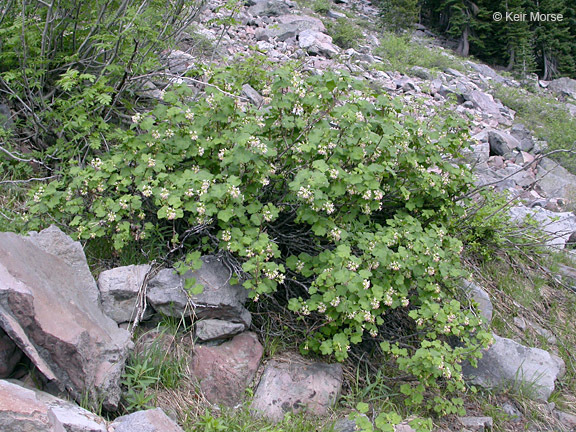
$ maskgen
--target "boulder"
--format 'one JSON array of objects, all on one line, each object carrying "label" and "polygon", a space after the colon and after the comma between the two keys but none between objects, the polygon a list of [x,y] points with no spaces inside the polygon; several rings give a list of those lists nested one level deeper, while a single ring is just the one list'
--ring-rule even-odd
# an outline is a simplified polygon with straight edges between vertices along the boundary
[{"label": "boulder", "polygon": [[[251,323],[251,316],[244,306],[248,296],[247,290],[240,285],[232,285],[228,282],[232,276],[231,270],[217,256],[203,256],[202,261],[202,267],[195,271],[189,271],[181,277],[174,269],[161,269],[156,276],[149,281],[147,293],[147,299],[155,310],[166,315],[176,317],[189,317],[194,316],[200,319],[209,318],[223,319],[229,321],[242,323],[249,327]],[[186,279],[194,278],[197,284],[201,285],[203,289],[202,293],[193,295],[185,290]]]},{"label": "boulder", "polygon": [[291,15],[285,15],[278,18],[278,23],[273,24],[264,29],[258,30],[255,34],[256,39],[259,41],[263,40],[267,41],[273,38],[276,38],[280,41],[284,41],[290,38],[298,36],[303,30],[314,30],[320,32],[325,32],[326,30],[324,25],[321,20],[309,16]]},{"label": "boulder", "polygon": [[93,432],[107,432],[106,423],[104,419],[84,409],[73,403],[55,397],[39,390],[26,388],[16,382],[0,380],[0,430],[8,432],[32,431]]},{"label": "boulder", "polygon": [[520,144],[519,149],[526,152],[530,152],[534,147],[534,141],[531,132],[522,124],[517,123],[512,125],[510,132],[510,136],[511,135],[518,140]]},{"label": "boulder", "polygon": [[511,154],[514,149],[520,147],[519,141],[511,135],[507,133],[501,131],[495,130],[490,130],[488,133],[488,141],[490,145],[490,151],[491,155],[495,155],[502,156],[506,157]]},{"label": "boulder", "polygon": [[7,334],[0,327],[0,378],[8,378],[13,372],[22,357],[22,352]]},{"label": "boulder", "polygon": [[301,360],[286,362],[281,362],[273,360],[268,363],[255,393],[252,408],[256,414],[266,417],[274,421],[280,421],[287,412],[300,412],[304,410],[309,414],[317,416],[327,415],[329,410],[336,402],[341,390],[343,375],[341,364],[312,363],[308,365]]},{"label": "boulder", "polygon": [[560,358],[541,349],[526,347],[512,340],[493,335],[495,344],[483,352],[483,357],[477,362],[479,367],[475,368],[468,364],[463,365],[463,374],[474,384],[489,388],[501,388],[508,385],[521,386],[527,391],[527,395],[532,399],[546,401],[554,389],[554,382],[564,374],[565,370],[564,362]]},{"label": "boulder", "polygon": [[161,408],[138,411],[134,413],[116,418],[110,426],[110,429],[115,432],[184,432],[182,428],[175,423],[172,419],[167,416]]},{"label": "boulder", "polygon": [[339,52],[338,48],[332,43],[332,37],[324,33],[314,30],[305,30],[299,33],[299,44],[300,48],[305,49],[310,55],[322,55],[327,57],[331,57]]},{"label": "boulder", "polygon": [[463,286],[464,291],[469,299],[473,300],[477,304],[480,315],[484,318],[484,322],[489,325],[491,323],[493,314],[493,306],[489,296],[487,292],[481,287],[475,283],[468,281],[464,281]]},{"label": "boulder", "polygon": [[553,247],[563,249],[569,241],[570,237],[576,230],[576,215],[571,212],[555,212],[539,207],[529,208],[523,205],[520,205],[510,208],[509,213],[513,222],[520,222],[529,218],[537,222],[544,233],[548,234],[548,238],[546,244]]},{"label": "boulder", "polygon": [[413,67],[409,69],[408,74],[414,77],[420,78],[421,79],[430,81],[434,79],[434,77],[430,70],[426,68],[418,66],[413,66]]},{"label": "boulder", "polygon": [[562,198],[570,203],[576,203],[576,175],[570,173],[556,162],[548,158],[543,158],[539,163],[537,171],[538,184],[547,197],[553,197]]},{"label": "boulder", "polygon": [[458,417],[458,420],[463,427],[470,431],[476,432],[493,431],[493,421],[492,417],[485,417],[467,416],[465,417]]},{"label": "boulder", "polygon": [[230,341],[218,346],[208,346],[196,345],[191,370],[193,375],[198,381],[202,392],[208,401],[215,404],[221,404],[232,407],[241,402],[247,387],[253,379],[258,368],[264,350],[257,337],[254,333],[243,333],[236,336]]},{"label": "boulder", "polygon": [[[131,265],[108,270],[100,273],[98,280],[98,285],[100,292],[102,309],[104,313],[118,323],[133,322],[138,312],[139,304],[139,295],[144,287],[146,277],[151,269],[151,265]],[[144,312],[142,319],[148,319],[152,316],[152,312],[148,307]]]},{"label": "boulder", "polygon": [[173,50],[168,53],[167,60],[167,64],[169,71],[173,74],[183,74],[195,65],[197,59],[192,55],[187,53],[180,50]]},{"label": "boulder", "polygon": [[[116,410],[120,397],[120,378],[128,352],[132,345],[129,332],[119,328],[117,324],[102,312],[93,289],[97,288],[85,262],[70,265],[60,252],[70,250],[74,242],[66,237],[63,245],[58,245],[55,249],[60,256],[46,252],[39,247],[38,239],[46,239],[45,232],[25,237],[10,233],[0,233],[0,326],[30,359],[50,384],[62,391],[67,390],[76,401],[88,395],[92,401],[101,400],[105,409]],[[48,237],[53,238],[60,236],[50,228]]]},{"label": "boulder", "polygon": [[196,322],[196,327],[195,336],[202,341],[206,341],[222,339],[226,339],[242,332],[247,328],[243,323],[235,323],[227,321],[215,319],[207,319]]},{"label": "boulder", "polygon": [[571,97],[576,99],[576,80],[566,77],[562,77],[549,82],[547,88],[558,95],[565,97]]},{"label": "boulder", "polygon": [[2,128],[6,130],[9,130],[13,128],[14,124],[12,113],[10,108],[7,104],[3,103],[0,100],[0,128]]},{"label": "boulder", "polygon": [[512,112],[498,101],[494,100],[493,96],[478,90],[470,90],[472,91],[467,91],[462,94],[464,101],[471,101],[477,109],[478,109],[483,113],[493,118],[500,123],[507,125],[512,123],[511,121],[513,117]]},{"label": "boulder", "polygon": [[279,16],[284,15],[290,13],[290,9],[294,6],[292,2],[288,2],[284,0],[257,0],[248,10],[252,15],[257,16],[262,16],[266,17]]},{"label": "boulder", "polygon": [[257,107],[261,107],[263,105],[264,99],[258,92],[258,91],[248,84],[244,84],[242,87],[242,95],[246,97],[251,103]]}]

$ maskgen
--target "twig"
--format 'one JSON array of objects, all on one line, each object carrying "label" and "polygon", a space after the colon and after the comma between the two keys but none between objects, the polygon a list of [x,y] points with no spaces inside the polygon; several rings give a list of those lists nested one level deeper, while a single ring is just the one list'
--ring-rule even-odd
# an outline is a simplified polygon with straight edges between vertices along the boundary
[{"label": "twig", "polygon": [[53,176],[44,177],[40,178],[31,178],[24,180],[6,180],[0,181],[0,184],[21,184],[28,183],[34,181],[44,181],[59,177],[57,175],[53,175]]}]

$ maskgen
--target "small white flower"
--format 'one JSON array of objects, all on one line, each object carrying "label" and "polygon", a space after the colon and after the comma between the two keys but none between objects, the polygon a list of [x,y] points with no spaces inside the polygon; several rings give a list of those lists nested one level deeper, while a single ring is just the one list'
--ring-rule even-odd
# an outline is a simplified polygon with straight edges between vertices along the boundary
[{"label": "small white flower", "polygon": [[174,136],[174,133],[172,129],[167,129],[165,133],[166,138],[170,138]]},{"label": "small white flower", "polygon": [[147,162],[147,166],[151,168],[156,166],[156,160],[151,157],[149,157]]},{"label": "small white flower", "polygon": [[340,304],[341,300],[340,297],[336,297],[330,302],[331,306],[336,307]]},{"label": "small white flower", "polygon": [[204,215],[206,211],[206,209],[204,203],[198,203],[196,209],[197,213],[201,215]]},{"label": "small white flower", "polygon": [[370,281],[368,279],[364,279],[363,282],[363,287],[365,290],[369,289],[370,285]]},{"label": "small white flower", "polygon": [[132,122],[136,124],[137,124],[141,121],[143,117],[141,113],[136,113],[136,114],[132,116]]},{"label": "small white flower", "polygon": [[151,134],[154,139],[159,139],[161,138],[161,134],[156,130],[153,130]]},{"label": "small white flower", "polygon": [[165,200],[168,199],[168,198],[170,194],[168,190],[169,189],[163,188],[162,187],[160,195],[161,199]]},{"label": "small white flower", "polygon": [[226,242],[227,242],[231,240],[231,232],[229,230],[225,230],[222,234],[222,240]]},{"label": "small white flower", "polygon": [[189,130],[189,135],[192,141],[193,139],[194,141],[198,139],[198,135],[196,131],[195,130],[191,130],[190,132]]},{"label": "small white flower", "polygon": [[174,220],[176,217],[176,213],[175,209],[171,208],[169,208],[167,212],[167,219],[170,220]]},{"label": "small white flower", "polygon": [[185,113],[185,118],[190,121],[194,120],[195,114],[188,108]]}]

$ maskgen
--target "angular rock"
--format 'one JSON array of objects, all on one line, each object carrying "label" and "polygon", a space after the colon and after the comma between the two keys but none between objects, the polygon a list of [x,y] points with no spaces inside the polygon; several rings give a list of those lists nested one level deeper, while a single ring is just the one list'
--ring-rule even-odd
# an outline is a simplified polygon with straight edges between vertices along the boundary
[{"label": "angular rock", "polygon": [[[102,308],[104,313],[118,323],[133,322],[136,316],[139,302],[138,296],[145,282],[146,277],[152,267],[149,265],[131,265],[108,270],[100,273],[98,280],[98,286],[100,291]],[[142,319],[149,319],[152,315],[152,311],[148,307]]]},{"label": "angular rock", "polygon": [[512,221],[517,222],[523,221],[528,217],[536,221],[544,232],[549,235],[546,244],[553,247],[563,249],[569,241],[570,237],[576,230],[576,215],[571,212],[553,212],[540,207],[529,208],[523,205],[520,205],[510,208],[509,213]]},{"label": "angular rock", "polygon": [[326,30],[324,25],[321,20],[312,17],[296,15],[284,15],[278,18],[279,23],[270,25],[265,29],[260,30],[255,33],[255,36],[258,41],[262,40],[266,41],[276,37],[279,41],[285,41],[290,38],[295,37],[305,30],[313,30],[321,32],[325,32]]},{"label": "angular rock", "polygon": [[8,105],[0,101],[0,128],[7,129],[5,130],[10,130],[14,126],[14,122],[12,118],[12,114],[10,109]]},{"label": "angular rock", "polygon": [[543,158],[538,165],[537,173],[538,183],[543,192],[549,197],[555,197],[562,198],[568,202],[573,204],[576,203],[576,175],[570,173],[556,162],[548,158]]},{"label": "angular rock", "polygon": [[[218,258],[214,256],[203,256],[202,261],[202,267],[196,271],[190,271],[181,277],[172,269],[161,269],[156,276],[149,281],[147,293],[147,299],[155,310],[166,315],[176,317],[189,317],[193,315],[200,319],[209,318],[223,319],[229,321],[242,323],[249,327],[251,323],[251,316],[244,306],[248,296],[247,290],[240,285],[231,285],[229,282],[232,275],[227,266]],[[185,279],[194,278],[197,284],[202,285],[203,293],[192,295],[185,290]]]},{"label": "angular rock", "polygon": [[27,238],[39,248],[44,251],[59,258],[67,263],[74,273],[76,279],[83,285],[84,293],[93,302],[99,303],[100,299],[100,294],[95,280],[91,272],[82,246],[80,242],[74,240],[63,232],[55,225],[51,226],[39,232],[29,232]]},{"label": "angular rock", "polygon": [[157,408],[140,411],[127,415],[116,418],[110,426],[114,432],[184,432],[182,428],[176,424],[173,420],[168,417],[161,408]]},{"label": "angular rock", "polygon": [[0,327],[0,378],[8,378],[12,373],[22,357],[22,352],[7,334]]},{"label": "angular rock", "polygon": [[[0,431],[40,431],[44,430],[48,431],[59,430],[69,432],[107,432],[106,423],[104,419],[68,401],[57,398],[47,393],[34,389],[25,388],[17,382],[6,381],[2,380],[0,384]],[[32,429],[27,428],[34,425]],[[34,410],[33,414],[30,409]]]},{"label": "angular rock", "polygon": [[47,405],[37,399],[35,392],[5,381],[0,381],[0,430],[14,432],[66,432],[62,424]]},{"label": "angular rock", "polygon": [[459,417],[458,419],[461,424],[466,428],[472,431],[476,431],[480,432],[487,431],[485,432],[492,431],[493,427],[493,421],[492,417],[483,417],[468,416],[464,417]]},{"label": "angular rock", "polygon": [[567,429],[571,431],[576,430],[576,415],[568,413],[555,409],[554,408],[553,413],[553,414]]},{"label": "angular rock", "polygon": [[178,50],[173,50],[168,54],[167,59],[167,66],[171,73],[176,74],[183,74],[195,65],[196,61],[195,57],[185,52]]},{"label": "angular rock", "polygon": [[266,16],[264,17],[280,16],[289,13],[292,7],[292,2],[287,2],[283,0],[257,0],[254,5],[249,8],[248,10],[252,15],[257,16]]},{"label": "angular rock", "polygon": [[467,296],[478,304],[478,307],[480,314],[484,319],[486,324],[490,324],[492,320],[493,312],[493,306],[491,302],[490,298],[488,294],[483,288],[476,284],[472,282],[468,281],[463,281],[463,288]]},{"label": "angular rock", "polygon": [[489,94],[476,90],[472,90],[461,94],[464,100],[470,101],[482,112],[489,115],[500,123],[505,124],[512,124],[511,119],[512,115],[509,109],[496,100]]},{"label": "angular rock", "polygon": [[309,414],[320,416],[326,415],[328,411],[335,403],[340,393],[342,382],[342,366],[338,364],[314,363],[309,365],[299,361],[286,363],[272,360],[264,371],[254,396],[252,408],[256,414],[264,416],[274,421],[280,421],[287,412],[299,412],[304,410]]},{"label": "angular rock", "polygon": [[520,330],[525,331],[529,328],[533,329],[536,333],[545,338],[548,342],[548,343],[553,345],[557,343],[557,340],[553,333],[537,324],[533,322],[522,317],[514,317],[513,320],[514,323]]},{"label": "angular rock", "polygon": [[309,54],[316,55],[322,55],[327,57],[331,57],[339,52],[338,48],[332,43],[332,37],[316,30],[305,30],[299,33],[299,44],[300,48],[305,49]]},{"label": "angular rock", "polygon": [[510,134],[519,141],[521,150],[526,152],[530,152],[534,147],[534,141],[532,136],[529,130],[522,124],[515,123],[510,130]]},{"label": "angular rock", "polygon": [[[116,410],[120,397],[119,381],[128,351],[131,347],[130,334],[119,328],[113,320],[103,314],[96,299],[90,293],[96,285],[94,279],[79,273],[79,267],[70,266],[64,259],[39,249],[37,240],[46,234],[42,232],[29,238],[10,233],[0,233],[0,325],[52,385],[69,392],[74,399],[79,400],[87,394],[94,401],[102,400],[103,406],[109,410]],[[69,240],[62,246],[66,250],[73,242]],[[51,227],[50,235],[54,234]],[[85,261],[83,267],[87,268]]]},{"label": "angular rock", "polygon": [[226,339],[231,337],[244,331],[246,328],[244,324],[214,319],[206,319],[196,323],[196,327],[195,336],[202,341],[206,341],[222,339]]},{"label": "angular rock", "polygon": [[554,389],[554,382],[564,374],[565,370],[564,362],[560,358],[541,349],[526,347],[512,340],[493,335],[495,343],[483,352],[483,356],[478,362],[478,367],[474,368],[468,364],[463,366],[463,373],[473,383],[488,388],[497,388],[512,384],[516,386],[523,386],[527,391],[528,397],[538,400],[547,400]]},{"label": "angular rock", "polygon": [[550,81],[547,88],[557,94],[564,97],[568,96],[576,99],[576,80],[567,77],[563,77]]},{"label": "angular rock", "polygon": [[514,137],[507,133],[495,130],[490,130],[488,133],[488,141],[490,145],[490,149],[491,155],[505,156],[510,155],[512,151],[520,146],[520,143]]},{"label": "angular rock", "polygon": [[258,107],[262,106],[263,104],[264,99],[253,87],[248,84],[244,84],[242,87],[242,93],[245,97],[249,99],[252,104]]},{"label": "angular rock", "polygon": [[411,76],[430,81],[434,79],[434,77],[430,71],[429,69],[423,67],[417,66],[413,66],[408,72]]},{"label": "angular rock", "polygon": [[218,346],[196,346],[191,369],[194,376],[198,381],[204,396],[212,403],[233,407],[240,403],[247,387],[253,379],[259,366],[260,360],[263,354],[263,348],[255,334],[247,332],[236,336],[230,341]]}]

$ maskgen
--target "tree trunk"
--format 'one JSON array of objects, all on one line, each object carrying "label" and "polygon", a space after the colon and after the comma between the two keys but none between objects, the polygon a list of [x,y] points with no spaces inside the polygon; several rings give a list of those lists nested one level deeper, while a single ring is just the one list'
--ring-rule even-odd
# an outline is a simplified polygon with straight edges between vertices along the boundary
[{"label": "tree trunk", "polygon": [[462,33],[457,50],[458,54],[466,58],[469,54],[469,37],[470,29],[469,25],[466,25]]}]

